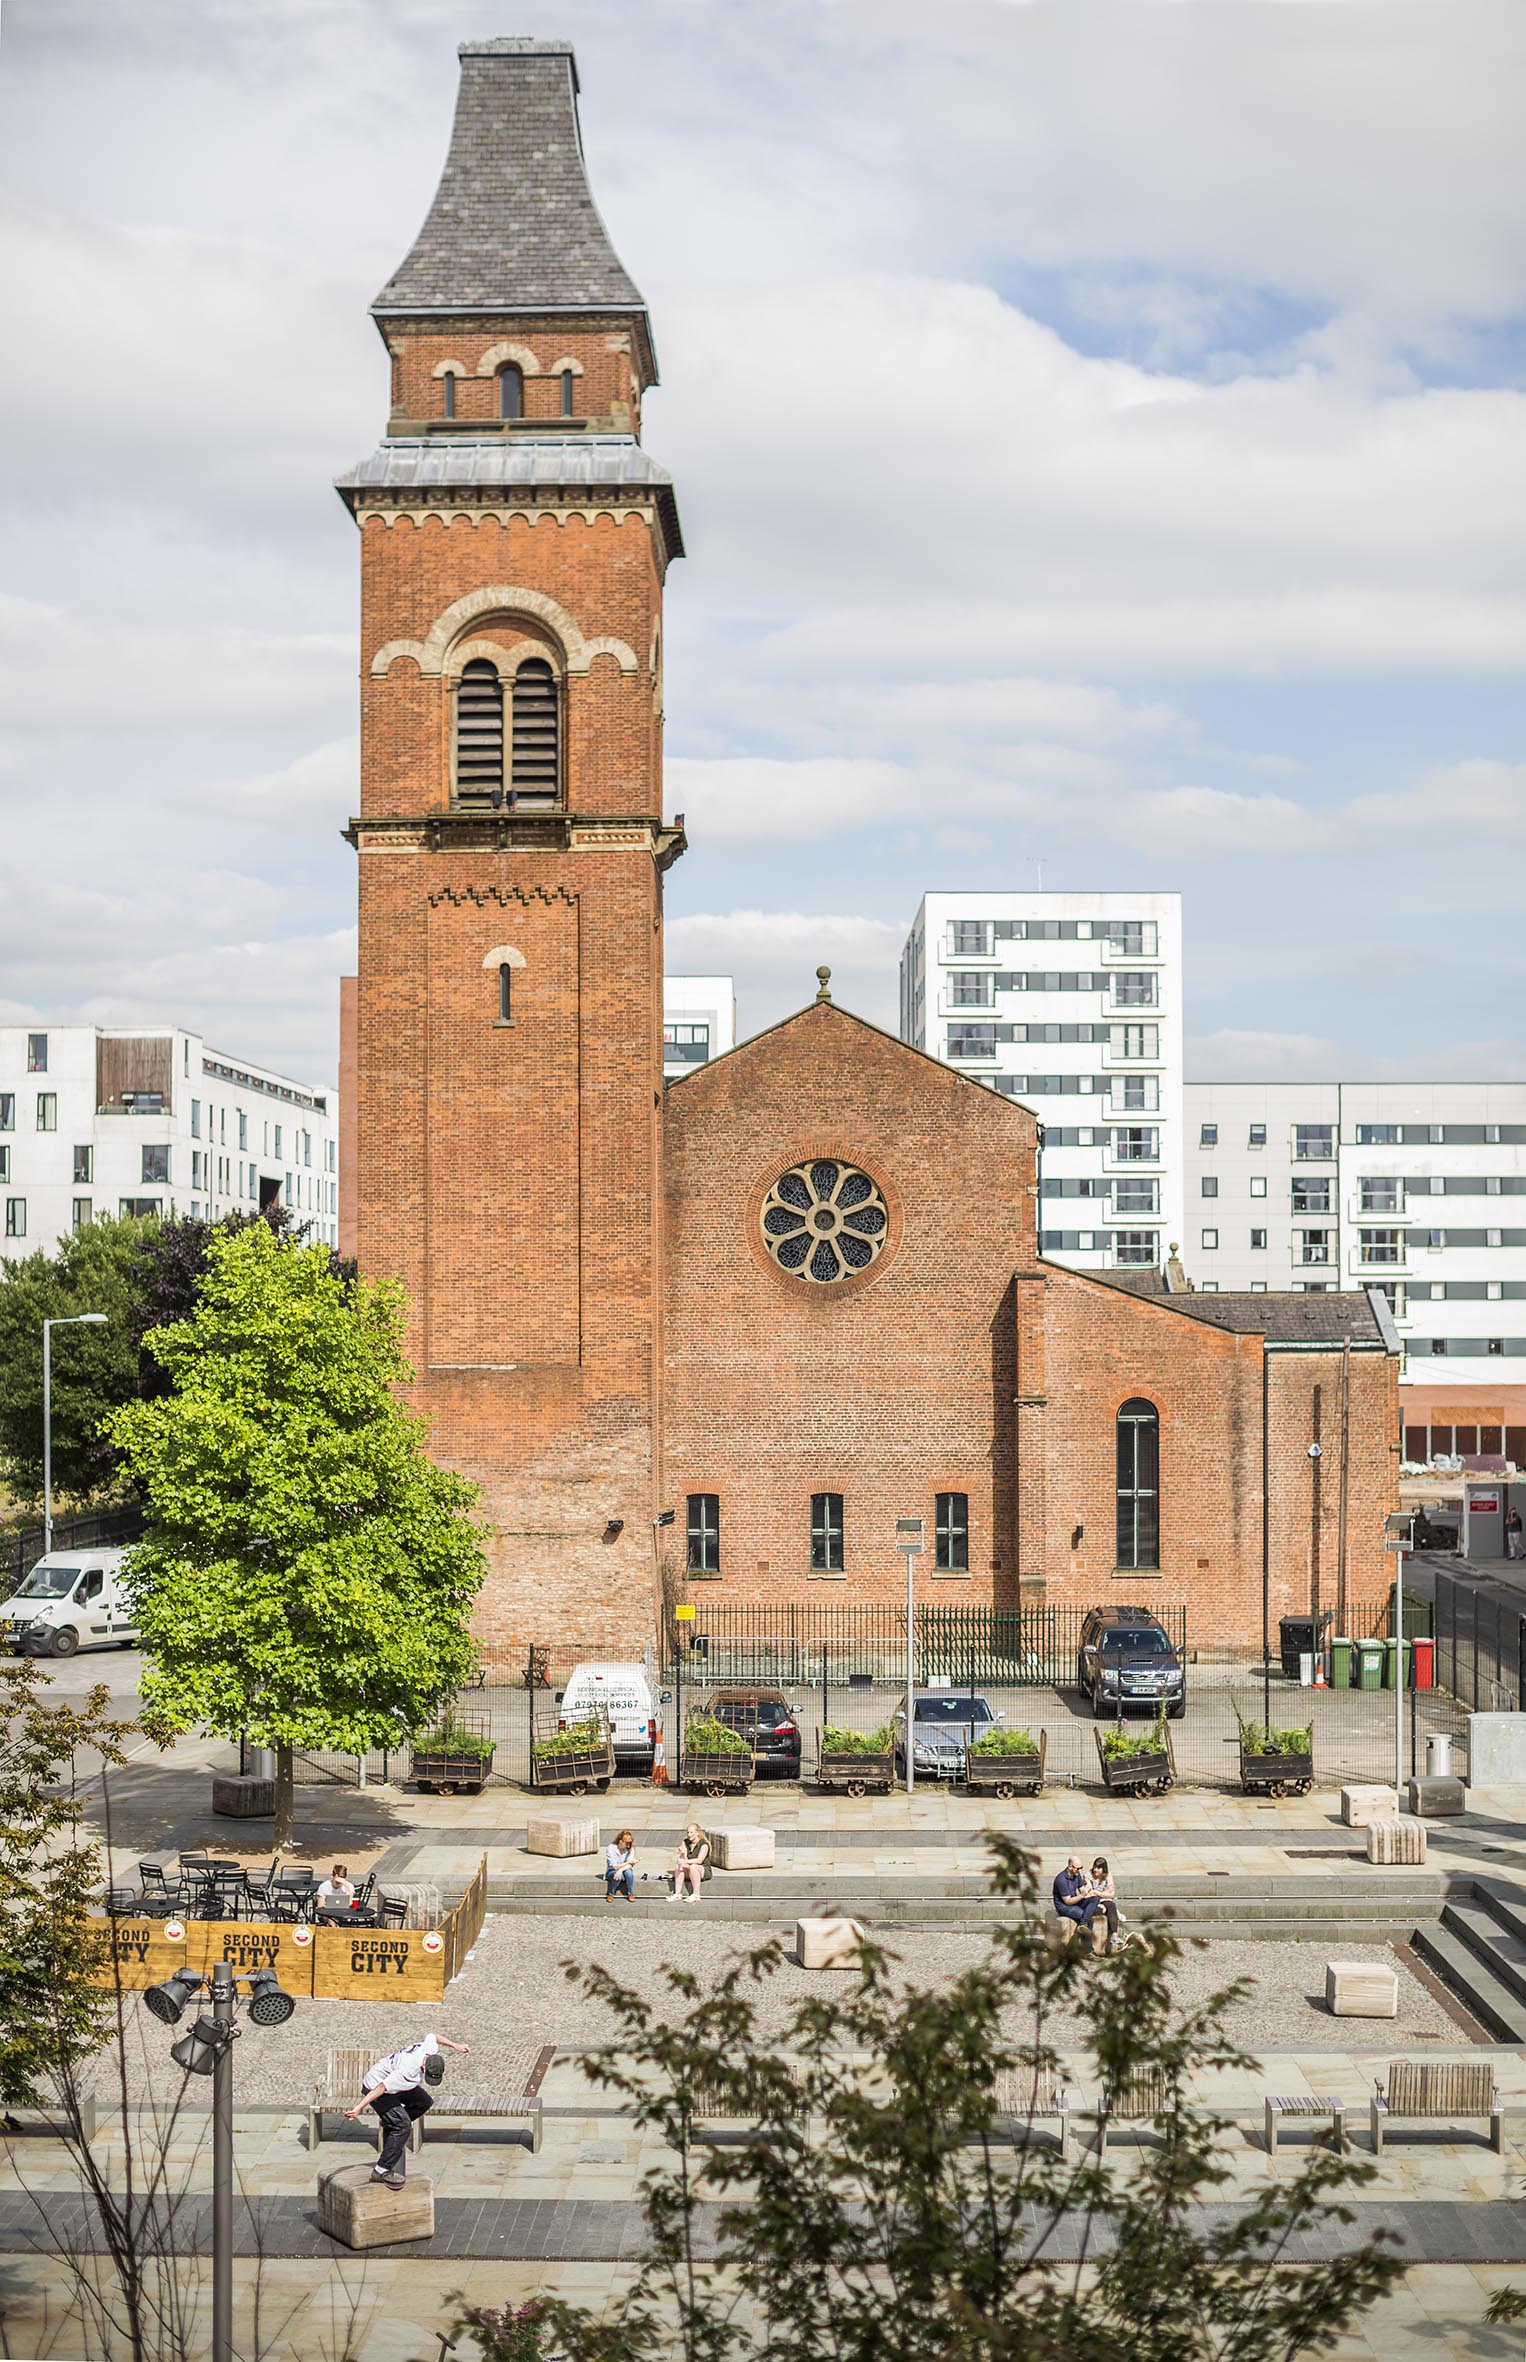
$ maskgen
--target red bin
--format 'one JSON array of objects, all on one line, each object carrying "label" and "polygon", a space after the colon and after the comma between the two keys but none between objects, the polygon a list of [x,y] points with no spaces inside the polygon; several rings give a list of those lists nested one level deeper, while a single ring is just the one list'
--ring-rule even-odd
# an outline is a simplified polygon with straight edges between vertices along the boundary
[{"label": "red bin", "polygon": [[1412,1643],[1413,1669],[1413,1685],[1416,1690],[1431,1690],[1434,1685],[1434,1662],[1435,1642],[1432,1636],[1416,1636]]}]

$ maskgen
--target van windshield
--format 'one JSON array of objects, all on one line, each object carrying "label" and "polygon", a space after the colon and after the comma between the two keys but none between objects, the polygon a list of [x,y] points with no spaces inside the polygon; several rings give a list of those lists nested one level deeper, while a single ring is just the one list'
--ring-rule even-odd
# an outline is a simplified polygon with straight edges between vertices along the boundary
[{"label": "van windshield", "polygon": [[15,1596],[19,1598],[60,1600],[70,1595],[77,1585],[82,1570],[76,1566],[50,1564],[45,1560],[35,1566]]}]

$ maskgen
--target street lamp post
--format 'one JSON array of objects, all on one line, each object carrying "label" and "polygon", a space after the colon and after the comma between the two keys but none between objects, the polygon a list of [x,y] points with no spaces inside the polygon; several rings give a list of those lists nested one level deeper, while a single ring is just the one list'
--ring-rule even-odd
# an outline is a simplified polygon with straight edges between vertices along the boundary
[{"label": "street lamp post", "polygon": [[44,1556],[51,1554],[53,1531],[52,1486],[51,1355],[51,1332],[56,1327],[70,1325],[105,1325],[108,1316],[98,1313],[45,1319],[42,1324],[43,1340],[43,1447],[44,1469]]},{"label": "street lamp post", "polygon": [[923,1520],[916,1518],[896,1520],[896,1549],[904,1555],[906,1571],[906,1732],[905,1755],[906,1787],[908,1795],[914,1792],[915,1663],[914,1604],[914,1580],[915,1560],[923,1548]]}]

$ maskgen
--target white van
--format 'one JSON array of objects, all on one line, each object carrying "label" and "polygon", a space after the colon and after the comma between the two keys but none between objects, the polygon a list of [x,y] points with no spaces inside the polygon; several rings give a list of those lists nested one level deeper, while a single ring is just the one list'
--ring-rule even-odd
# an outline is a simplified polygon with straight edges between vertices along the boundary
[{"label": "white van", "polygon": [[121,1578],[128,1551],[120,1547],[50,1553],[33,1566],[21,1587],[0,1608],[0,1648],[19,1654],[68,1657],[83,1648],[135,1645],[139,1637],[122,1594]]},{"label": "white van", "polygon": [[575,1723],[593,1709],[608,1719],[616,1761],[651,1768],[656,1740],[658,1696],[654,1693],[646,1667],[639,1663],[587,1662],[576,1665],[559,1700],[561,1728]]}]

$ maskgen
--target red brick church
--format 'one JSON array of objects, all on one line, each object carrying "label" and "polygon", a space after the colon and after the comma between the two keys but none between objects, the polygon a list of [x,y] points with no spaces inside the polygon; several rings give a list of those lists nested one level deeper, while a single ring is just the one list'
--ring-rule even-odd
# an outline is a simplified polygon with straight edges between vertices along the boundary
[{"label": "red brick church", "polygon": [[1194,1640],[1249,1645],[1260,1636],[1264,1553],[1273,1615],[1372,1601],[1387,1583],[1381,1523],[1396,1494],[1398,1340],[1369,1295],[1196,1295],[1180,1274],[1081,1275],[1038,1254],[1035,1117],[833,1004],[826,983],[797,1015],[675,1083],[662,1080],[663,879],[687,841],[662,801],[663,580],[683,548],[672,480],[642,446],[642,397],[658,376],[651,322],[592,201],[579,139],[574,58],[564,43],[506,39],[467,44],[446,170],[417,242],[371,308],[391,363],[391,411],[383,442],[339,482],[360,533],[362,730],[358,977],[345,988],[348,1240],[368,1275],[400,1278],[412,1303],[411,1349],[435,1451],[481,1484],[492,1566],[479,1621],[490,1642],[569,1641],[613,1654],[649,1640],[663,1583],[732,1604],[871,1605],[900,1596],[895,1520],[924,1519],[923,1594],[983,1606],[1184,1602]]}]

